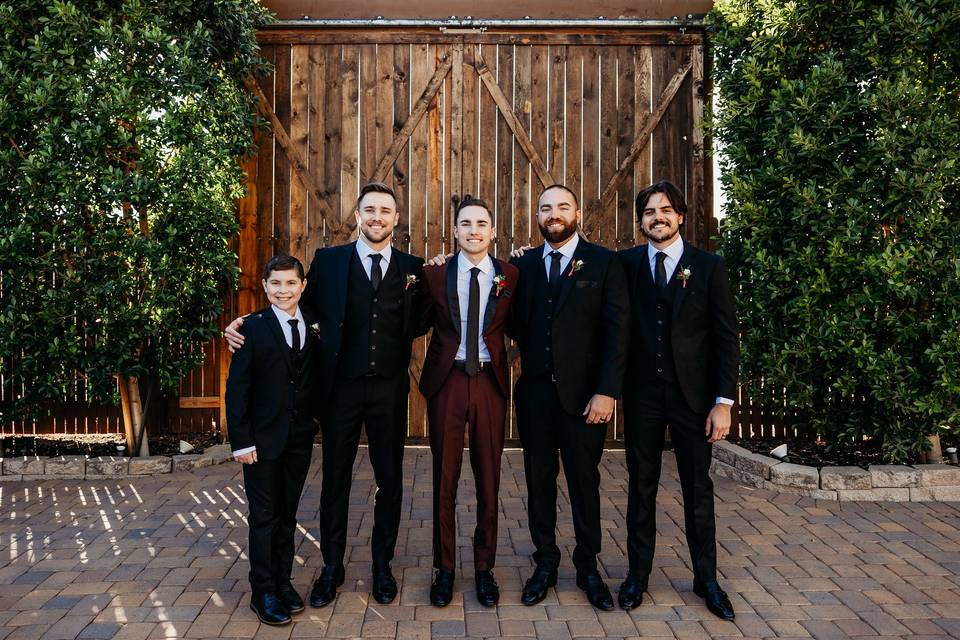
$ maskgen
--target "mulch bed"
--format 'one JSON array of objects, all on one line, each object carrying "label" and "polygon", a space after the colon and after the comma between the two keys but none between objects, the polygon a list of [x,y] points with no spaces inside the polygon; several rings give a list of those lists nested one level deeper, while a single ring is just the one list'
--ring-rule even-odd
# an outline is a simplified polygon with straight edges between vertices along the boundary
[{"label": "mulch bed", "polygon": [[[0,457],[12,457],[29,456],[52,457],[64,455],[84,455],[92,457],[117,455],[117,444],[124,444],[124,437],[119,434],[44,434],[36,436],[7,436],[0,438]],[[222,443],[219,433],[211,432],[162,435],[149,438],[150,455],[180,455],[179,444],[180,440],[184,440],[196,447],[189,454],[200,454],[208,447]]]},{"label": "mulch bed", "polygon": [[788,449],[788,458],[785,462],[820,468],[824,466],[857,466],[865,469],[872,465],[885,464],[878,441],[868,441],[836,447],[832,450],[827,450],[827,445],[813,441],[754,438],[737,440],[731,442],[752,452],[770,456],[770,451],[777,446],[786,442]]}]

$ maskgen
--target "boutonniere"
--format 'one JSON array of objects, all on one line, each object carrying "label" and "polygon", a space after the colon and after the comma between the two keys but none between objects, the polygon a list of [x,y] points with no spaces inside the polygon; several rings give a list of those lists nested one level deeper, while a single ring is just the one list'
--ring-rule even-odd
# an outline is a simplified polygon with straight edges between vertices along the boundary
[{"label": "boutonniere", "polygon": [[319,324],[318,323],[314,323],[310,325],[309,326],[309,327],[315,336],[318,340],[321,336],[321,329]]},{"label": "boutonniere", "polygon": [[679,280],[682,282],[682,287],[685,288],[688,280],[692,274],[690,267],[683,267],[678,271],[677,278]]},{"label": "boutonniere", "polygon": [[585,265],[584,261],[579,259],[573,261],[569,270],[568,277],[571,277]]},{"label": "boutonniere", "polygon": [[499,298],[502,293],[509,295],[509,291],[507,288],[507,280],[505,276],[501,274],[494,277],[493,280],[494,287],[493,292],[494,297]]},{"label": "boutonniere", "polygon": [[411,274],[406,276],[404,290],[408,290],[412,286],[416,285],[419,281],[416,275]]}]

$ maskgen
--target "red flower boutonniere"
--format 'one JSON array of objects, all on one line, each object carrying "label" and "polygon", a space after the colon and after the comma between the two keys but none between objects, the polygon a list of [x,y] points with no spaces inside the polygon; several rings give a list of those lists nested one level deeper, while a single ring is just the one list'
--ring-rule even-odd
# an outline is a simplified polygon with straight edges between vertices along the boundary
[{"label": "red flower boutonniere", "polygon": [[677,278],[679,280],[682,282],[682,287],[685,288],[687,283],[687,280],[691,277],[692,273],[689,267],[683,267],[678,271]]},{"label": "red flower boutonniere", "polygon": [[576,260],[572,262],[568,275],[568,277],[572,277],[574,273],[580,270],[585,264],[583,260]]},{"label": "red flower boutonniere", "polygon": [[494,297],[499,298],[503,292],[509,295],[509,291],[507,288],[507,280],[505,276],[501,274],[494,277],[493,280],[494,287],[493,292]]},{"label": "red flower boutonniere", "polygon": [[411,286],[415,286],[419,282],[418,278],[414,275],[411,274],[406,276],[404,290],[408,290]]}]

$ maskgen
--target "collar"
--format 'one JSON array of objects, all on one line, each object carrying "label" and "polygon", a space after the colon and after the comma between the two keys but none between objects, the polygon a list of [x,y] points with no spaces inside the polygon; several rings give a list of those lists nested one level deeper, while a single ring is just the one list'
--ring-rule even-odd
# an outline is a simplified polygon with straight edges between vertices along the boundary
[{"label": "collar", "polygon": [[478,267],[483,274],[488,275],[493,272],[494,268],[492,258],[487,254],[483,260],[479,264],[475,265],[466,258],[461,250],[458,254],[458,268],[461,273],[469,272],[474,266]]},{"label": "collar", "polygon": [[305,321],[298,305],[295,314],[292,315],[280,309],[275,305],[271,304],[271,308],[282,326],[286,325],[290,319],[296,319],[302,324],[297,326],[305,325]]},{"label": "collar", "polygon": [[389,244],[380,251],[376,251],[367,244],[362,234],[361,233],[356,243],[357,252],[363,263],[372,253],[379,253],[388,264],[392,256],[392,246]]},{"label": "collar", "polygon": [[[579,243],[579,233],[577,231],[564,245],[557,249],[565,258],[572,259],[573,256]],[[552,248],[550,244],[545,242],[543,250],[543,259],[546,260],[554,249]]]},{"label": "collar", "polygon": [[[664,249],[658,250],[663,252],[674,261],[673,262],[678,264],[683,255],[684,245],[682,238],[678,235],[674,242]],[[655,260],[655,256],[658,251],[652,244],[648,244],[648,255],[651,262]]]}]

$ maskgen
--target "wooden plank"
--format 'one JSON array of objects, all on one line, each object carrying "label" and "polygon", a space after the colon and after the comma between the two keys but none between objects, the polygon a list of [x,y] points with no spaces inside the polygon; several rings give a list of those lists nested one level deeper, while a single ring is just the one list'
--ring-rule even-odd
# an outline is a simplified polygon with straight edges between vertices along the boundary
[{"label": "wooden plank", "polygon": [[258,175],[259,157],[255,154],[242,159],[242,166],[246,176],[246,195],[238,201],[238,257],[240,272],[238,298],[239,311],[241,315],[255,311],[257,307],[257,293],[261,289],[259,285],[258,252],[258,217],[257,213],[258,195]]},{"label": "wooden plank", "polygon": [[463,143],[461,151],[462,167],[461,193],[467,193],[481,198],[485,197],[480,191],[478,168],[478,152],[480,147],[479,134],[479,90],[478,81],[473,64],[473,47],[468,47],[462,50],[463,64],[468,66],[462,66],[462,80],[461,103],[463,130]]},{"label": "wooden plank", "polygon": [[325,61],[325,101],[323,105],[324,121],[323,137],[324,143],[324,156],[322,190],[324,200],[330,208],[329,218],[325,215],[327,222],[325,226],[325,245],[334,244],[337,240],[336,232],[339,228],[343,219],[352,215],[352,209],[342,212],[340,197],[340,161],[342,142],[342,79],[341,68],[343,49],[340,44],[324,47]]},{"label": "wooden plank", "polygon": [[[600,54],[600,84],[599,143],[598,151],[599,157],[598,189],[602,188],[612,177],[617,167],[618,137],[618,76],[617,72],[618,54],[614,47],[603,48]],[[599,209],[600,221],[597,236],[603,245],[611,249],[617,249],[617,203],[615,198]]]},{"label": "wooden plank", "polygon": [[[496,210],[497,154],[497,127],[498,109],[490,92],[484,89],[478,75],[473,73],[477,83],[479,116],[478,121],[478,191],[477,195],[486,200],[488,204]],[[480,48],[471,47],[466,50],[473,53],[468,61],[474,64],[474,73],[477,67],[476,63],[484,58],[488,57],[488,64],[496,64],[496,46],[484,46]]]},{"label": "wooden plank", "polygon": [[359,77],[359,46],[345,45],[343,49],[340,69],[342,78],[341,93],[341,138],[340,161],[340,192],[341,226],[336,233],[337,243],[347,242],[353,235],[356,225],[356,220],[353,214],[360,185],[359,164]]},{"label": "wooden plank", "polygon": [[[262,268],[273,254],[273,201],[275,157],[274,137],[271,129],[267,131],[259,130],[255,135],[257,150],[257,186],[256,229],[257,239],[256,260],[247,265],[251,270],[251,276],[258,282],[257,276]],[[258,98],[267,105],[272,104],[274,92],[274,75],[257,78],[257,85],[263,96]],[[260,308],[266,300],[261,287],[254,285],[254,298],[253,309]],[[273,64],[275,57],[275,46],[263,47],[262,56]]]},{"label": "wooden plank", "polygon": [[[430,107],[446,76],[452,66],[452,57],[446,56],[441,61],[420,96],[403,126],[395,136],[393,142],[386,152],[380,159],[374,171],[374,180],[382,181],[393,164],[400,151],[407,142],[411,134]],[[415,52],[421,47],[414,47]]]},{"label": "wooden plank", "polygon": [[[393,142],[394,104],[394,45],[377,45],[376,57],[376,108],[375,121],[376,143],[373,156],[375,163],[383,155]],[[393,171],[388,171],[383,181],[392,187],[394,183]]]},{"label": "wooden plank", "polygon": [[584,211],[584,222],[583,229],[593,231],[586,237],[593,242],[599,242],[601,225],[600,208],[590,205],[598,200],[600,189],[599,180],[600,158],[600,110],[601,106],[600,91],[600,52],[596,46],[583,49],[582,119],[583,123],[582,137],[583,143],[582,151],[581,188],[582,192],[581,205]]},{"label": "wooden plank", "polygon": [[[312,177],[305,159],[308,155],[309,113],[309,51],[307,46],[297,45],[292,47],[291,58],[291,90],[290,139],[293,148],[301,158],[291,163],[296,174],[305,173],[312,182]],[[289,254],[303,261],[306,260],[307,207],[308,194],[303,179],[293,179],[290,185]]]},{"label": "wooden plank", "polygon": [[[404,122],[409,119],[410,107],[410,61],[411,47],[407,45],[393,45],[393,87],[394,113],[392,122],[393,132],[390,145],[398,138]],[[410,251],[409,219],[412,214],[410,206],[409,189],[410,147],[408,139],[401,148],[392,170],[394,188],[400,213],[399,221],[394,231],[394,244],[404,251]]]},{"label": "wooden plank", "polygon": [[[550,68],[550,49],[544,45],[531,46],[530,81],[528,95],[531,103],[530,124],[530,137],[534,147],[543,158],[548,171],[552,175],[556,175],[550,166],[549,123],[550,96],[548,92]],[[542,189],[547,186],[540,182],[539,176],[533,176],[531,183],[531,198],[535,198]],[[536,224],[533,218],[533,205],[528,205],[531,213],[531,235],[536,234]]]},{"label": "wooden plank", "polygon": [[565,46],[551,45],[549,49],[549,104],[548,111],[549,127],[548,132],[549,156],[549,163],[548,167],[552,175],[562,181],[566,179],[566,155],[565,118],[566,82],[566,72],[567,50]]},{"label": "wooden plank", "polygon": [[[531,232],[530,187],[532,170],[531,165],[519,142],[514,137],[512,183],[512,223],[510,247],[500,256],[507,256],[510,249],[514,247],[529,244]],[[513,111],[522,130],[530,137],[532,146],[537,149],[533,142],[531,129],[534,94],[532,84],[532,49],[528,46],[517,46],[514,51],[513,100]]]},{"label": "wooden plank", "polygon": [[[686,196],[686,181],[684,157],[686,141],[681,140],[680,106],[681,100],[669,103],[660,115],[652,136],[653,181],[665,179],[672,180]],[[671,84],[677,77],[676,73],[678,69],[689,68],[682,65],[681,56],[687,55],[687,50],[674,47],[655,47],[653,51],[653,86],[655,95]],[[688,239],[693,239],[686,235],[691,225],[685,223],[684,234]],[[689,95],[685,92],[681,93],[679,83],[677,95]]]},{"label": "wooden plank", "polygon": [[[291,112],[291,46],[277,48],[275,63],[275,78],[274,87],[275,93],[273,111],[277,120],[273,121],[275,138],[284,152],[276,155],[274,173],[275,177],[274,198],[274,224],[275,252],[288,252],[290,243],[290,188],[292,164],[295,160],[295,151],[288,136]],[[262,107],[269,106],[264,102],[259,102]]]},{"label": "wooden plank", "polygon": [[[449,137],[449,181],[446,190],[452,195],[448,200],[451,204],[447,209],[450,213],[454,213],[452,201],[456,199],[462,199],[465,192],[463,174],[464,120],[463,87],[464,82],[463,55],[463,44],[458,42],[452,47],[452,68],[449,98],[447,102],[450,116]],[[452,233],[446,233],[450,237],[447,248],[453,244]],[[452,220],[452,215],[445,214],[445,219]]]},{"label": "wooden plank", "polygon": [[360,133],[360,184],[364,184],[369,181],[375,170],[377,159],[377,112],[377,46],[373,44],[366,44],[359,47],[360,65],[360,76],[359,83],[361,88],[359,96],[360,115],[359,119]]},{"label": "wooden plank", "polygon": [[689,159],[691,175],[690,187],[687,199],[688,214],[696,224],[696,237],[691,241],[699,246],[708,248],[710,240],[710,220],[713,214],[707,205],[705,185],[705,165],[708,161],[704,145],[703,118],[704,101],[703,50],[702,46],[693,46],[691,50],[691,71],[689,105],[690,115],[689,122],[691,139]]},{"label": "wooden plank", "polygon": [[679,33],[676,29],[624,28],[611,29],[579,28],[574,33],[570,28],[504,29],[489,29],[485,32],[478,32],[452,35],[440,32],[434,27],[420,28],[406,28],[390,27],[385,29],[381,28],[359,29],[272,28],[259,31],[256,36],[259,43],[272,45],[293,44],[405,44],[409,45],[450,43],[453,37],[458,37],[468,45],[494,45],[499,44],[581,46],[616,45],[661,45],[668,46],[703,44],[704,37],[701,29],[689,28],[686,33]]},{"label": "wooden plank", "polygon": [[429,256],[443,252],[443,221],[449,209],[445,199],[443,166],[445,157],[445,121],[444,114],[446,87],[446,79],[452,66],[453,57],[450,53],[447,45],[439,44],[431,47],[436,69],[446,64],[449,68],[443,75],[444,80],[441,84],[442,92],[438,91],[436,96],[431,102],[427,115],[428,166],[426,224],[426,249],[424,255]]},{"label": "wooden plank", "polygon": [[196,409],[219,408],[220,402],[220,396],[196,396],[190,397],[180,396],[178,404],[179,408],[184,409]]},{"label": "wooden plank", "polygon": [[511,128],[521,129],[518,122],[516,127],[511,127],[510,118],[516,119],[513,113],[513,104],[508,95],[512,96],[514,79],[514,45],[498,45],[488,50],[490,54],[496,53],[496,66],[489,67],[495,71],[495,76],[478,66],[479,77],[487,87],[496,87],[490,91],[499,109],[496,134],[497,138],[495,216],[495,224],[502,232],[494,242],[494,255],[506,256],[512,244],[513,196],[513,164],[514,136]]},{"label": "wooden plank", "polygon": [[[616,142],[617,152],[614,167],[626,156],[633,141],[635,112],[637,107],[635,79],[638,49],[634,47],[616,47],[618,87],[616,122]],[[614,207],[616,219],[616,248],[621,250],[635,245],[634,185],[637,178],[635,168],[633,179],[625,179],[618,189]],[[607,184],[612,177],[601,173],[601,184]]]},{"label": "wooden plank", "polygon": [[[308,45],[308,75],[309,99],[307,120],[308,124],[307,158],[308,174],[314,182],[317,192],[313,198],[307,200],[307,224],[305,254],[305,266],[309,269],[309,263],[317,249],[323,246],[323,241],[326,231],[326,224],[321,205],[314,200],[323,200],[328,203],[327,195],[324,191],[324,132],[325,128],[324,107],[327,101],[325,80],[327,58],[323,47],[316,45]],[[328,214],[334,218],[332,211]]]},{"label": "wooden plank", "polygon": [[[643,134],[644,124],[649,120],[655,106],[654,102],[652,72],[652,49],[647,46],[641,46],[638,51],[635,66],[635,85],[636,107],[634,117],[634,130],[635,134],[631,148]],[[641,153],[637,154],[634,163],[635,186],[634,190],[635,194],[653,182],[651,154],[650,134],[646,134],[644,142],[646,146]],[[629,148],[620,160],[630,156]],[[638,242],[644,241],[642,234],[636,236]]]},{"label": "wooden plank", "polygon": [[579,47],[567,46],[565,106],[566,114],[565,121],[566,131],[565,135],[566,173],[563,183],[576,194],[583,208],[582,183],[582,133],[583,129],[582,108],[583,49]]}]

